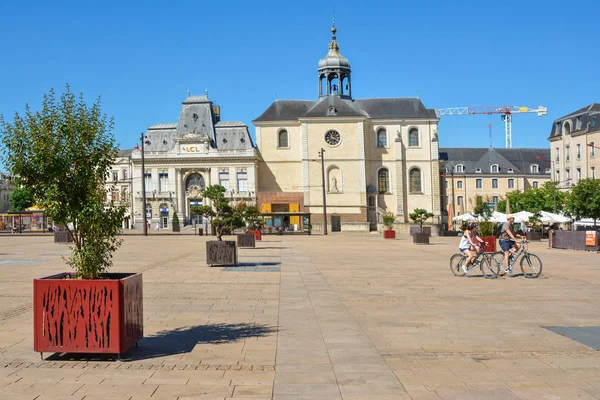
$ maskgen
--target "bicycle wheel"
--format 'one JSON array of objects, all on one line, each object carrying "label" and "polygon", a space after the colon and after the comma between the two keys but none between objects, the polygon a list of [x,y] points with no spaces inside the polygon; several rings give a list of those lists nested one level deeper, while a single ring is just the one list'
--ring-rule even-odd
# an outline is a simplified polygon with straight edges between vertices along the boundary
[{"label": "bicycle wheel", "polygon": [[485,278],[490,279],[496,278],[498,276],[500,269],[500,264],[491,256],[489,257],[484,257],[480,263],[480,267],[481,271]]},{"label": "bicycle wheel", "polygon": [[522,257],[520,265],[521,265],[521,269],[525,277],[530,278],[538,278],[542,271],[542,262],[540,258],[536,255],[531,253],[525,253]]},{"label": "bicycle wheel", "polygon": [[504,253],[500,251],[496,251],[498,252],[494,252],[491,256],[495,261],[499,268],[504,268]]},{"label": "bicycle wheel", "polygon": [[465,258],[463,254],[457,253],[452,256],[450,260],[450,268],[452,272],[455,276],[464,276],[465,274],[463,270],[462,269],[463,261],[464,263]]}]

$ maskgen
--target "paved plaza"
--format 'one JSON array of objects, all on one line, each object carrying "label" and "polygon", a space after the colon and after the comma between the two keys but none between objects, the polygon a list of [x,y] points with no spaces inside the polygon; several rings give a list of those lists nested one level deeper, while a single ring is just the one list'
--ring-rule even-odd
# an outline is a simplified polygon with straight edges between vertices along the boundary
[{"label": "paved plaza", "polygon": [[145,337],[121,362],[105,357],[44,354],[44,362],[33,350],[32,279],[67,270],[61,257],[68,254],[67,246],[53,243],[51,236],[0,236],[0,399],[273,399],[277,400],[506,399],[600,399],[600,352],[544,327],[600,326],[600,254],[547,249],[547,242],[533,243],[530,249],[544,260],[544,274],[537,280],[517,276],[487,280],[475,273],[470,277],[454,277],[447,266],[450,255],[456,252],[458,238],[433,238],[430,246],[413,245],[408,235],[391,242],[373,234],[334,234],[327,236],[268,236],[254,249],[240,249],[240,268],[208,267],[205,263],[205,236],[152,235],[148,236],[125,236],[123,246],[115,255],[113,272],[143,272]]}]

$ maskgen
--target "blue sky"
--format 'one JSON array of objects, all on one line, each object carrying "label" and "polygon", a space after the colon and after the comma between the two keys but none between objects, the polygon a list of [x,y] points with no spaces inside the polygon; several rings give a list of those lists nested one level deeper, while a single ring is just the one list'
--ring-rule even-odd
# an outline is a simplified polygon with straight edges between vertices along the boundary
[{"label": "blue sky", "polygon": [[[115,134],[122,148],[132,148],[145,128],[155,123],[176,122],[188,89],[194,95],[202,95],[207,88],[211,99],[221,107],[222,120],[242,120],[255,132],[251,123],[276,99],[315,99],[317,95],[316,67],[318,60],[326,54],[334,5],[341,53],[351,61],[354,97],[419,97],[428,108],[489,105],[546,106],[549,114],[539,119],[535,114],[515,115],[513,122],[513,147],[549,147],[548,138],[552,120],[600,99],[600,79],[596,79],[600,57],[596,22],[600,4],[597,0],[583,0],[571,3],[559,1],[449,2],[348,1],[342,2],[220,1],[107,1],[101,2],[0,0],[0,113],[10,120],[15,111],[22,111],[26,102],[37,108],[50,87],[62,91],[66,82],[91,101],[101,94],[105,112],[115,117]],[[504,147],[504,126],[498,115],[443,117],[440,126],[440,145],[446,147],[489,147],[488,124],[493,124],[493,146]]]}]

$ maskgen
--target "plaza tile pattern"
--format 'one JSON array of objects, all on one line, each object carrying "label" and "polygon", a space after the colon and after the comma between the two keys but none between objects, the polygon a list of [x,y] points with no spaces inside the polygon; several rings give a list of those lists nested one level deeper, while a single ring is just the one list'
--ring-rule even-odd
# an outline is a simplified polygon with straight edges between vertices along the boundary
[{"label": "plaza tile pattern", "polygon": [[447,261],[457,248],[456,238],[433,238],[430,246],[414,246],[407,235],[391,242],[373,234],[333,234],[328,236],[268,237],[254,249],[240,249],[240,267],[207,267],[204,243],[209,238],[180,235],[125,236],[123,247],[115,255],[114,272],[144,272],[145,338],[120,361],[111,356],[86,356],[67,354],[44,354],[44,361],[33,351],[32,326],[32,279],[67,270],[61,257],[68,254],[66,245],[53,243],[51,236],[0,236],[0,399],[255,399],[344,399],[600,399],[600,353],[581,343],[543,327],[591,327],[600,325],[600,254],[547,249],[547,242],[535,243],[530,248],[544,260],[544,273],[538,280],[517,276],[486,280],[475,272],[464,278],[452,276]]}]

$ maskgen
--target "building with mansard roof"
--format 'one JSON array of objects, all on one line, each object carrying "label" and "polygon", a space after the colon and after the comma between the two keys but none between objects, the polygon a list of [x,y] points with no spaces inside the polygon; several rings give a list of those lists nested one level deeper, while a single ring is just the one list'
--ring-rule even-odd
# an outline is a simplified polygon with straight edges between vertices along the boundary
[{"label": "building with mansard roof", "polygon": [[[389,211],[397,216],[398,230],[408,229],[409,215],[415,208],[423,208],[434,213],[433,223],[439,223],[441,214],[438,148],[438,116],[435,110],[426,108],[419,98],[374,98],[358,99],[353,96],[350,61],[341,55],[334,25],[327,54],[317,64],[318,96],[313,100],[277,100],[255,119],[257,145],[261,155],[258,171],[258,202],[262,212],[281,213],[312,212],[312,224],[315,231],[323,229],[322,173],[319,158],[320,151],[324,148],[325,185],[328,227],[334,231],[367,231],[377,229],[381,214]],[[268,219],[267,224],[293,229],[302,229],[302,223],[297,216]]]},{"label": "building with mansard roof", "polygon": [[570,113],[554,121],[552,127],[549,138],[551,151],[552,169],[552,175],[554,179],[561,187],[570,184],[576,184],[580,179],[591,178],[595,179],[600,178],[599,172],[600,166],[600,155],[596,155],[600,148],[600,103],[593,103],[580,109]]},{"label": "building with mansard roof", "polygon": [[551,165],[550,150],[542,148],[439,148],[442,171],[442,205],[448,216],[455,216],[472,211],[477,202],[477,198],[481,197],[484,202],[492,202],[496,203],[505,196],[506,192],[540,187],[551,179]]},{"label": "building with mansard roof", "polygon": [[[118,201],[126,201],[130,206],[130,212],[125,222],[126,226],[143,229],[143,211],[155,230],[157,223],[160,228],[171,228],[173,214],[177,211],[180,221],[187,222],[193,219],[200,223],[200,218],[191,214],[191,206],[204,204],[203,192],[206,186],[220,184],[226,188],[226,196],[236,202],[243,201],[254,204],[256,198],[257,152],[247,126],[243,122],[220,121],[220,109],[206,96],[188,96],[182,103],[179,119],[176,123],[161,123],[150,126],[144,136],[144,159],[145,169],[142,174],[142,148],[137,145],[135,149],[121,151],[107,183],[110,196],[118,195]],[[143,206],[142,179],[145,183],[146,202]]]}]

